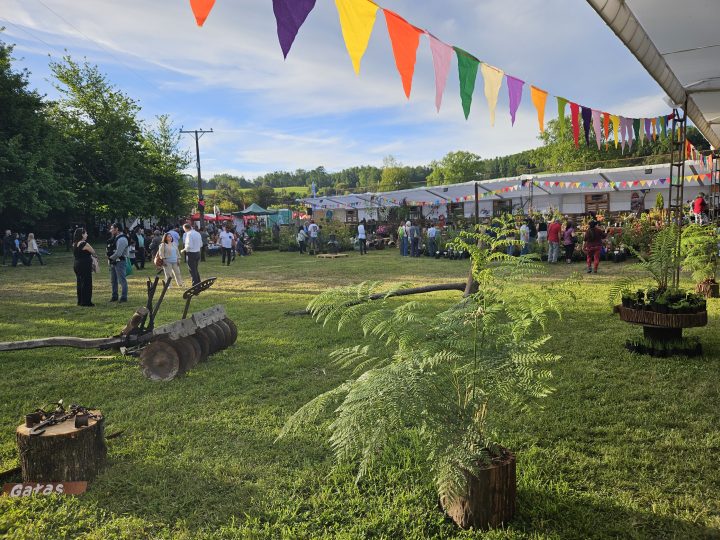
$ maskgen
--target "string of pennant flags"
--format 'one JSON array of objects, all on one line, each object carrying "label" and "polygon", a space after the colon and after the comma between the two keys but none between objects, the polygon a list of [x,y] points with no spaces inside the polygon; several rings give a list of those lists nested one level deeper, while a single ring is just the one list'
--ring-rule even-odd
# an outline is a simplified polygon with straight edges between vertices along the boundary
[{"label": "string of pennant flags", "polygon": [[[510,120],[514,124],[526,82],[480,60],[472,54],[458,47],[447,44],[427,30],[415,26],[393,11],[383,8],[371,0],[335,0],[342,33],[354,70],[359,76],[361,60],[367,49],[379,9],[384,15],[396,65],[406,97],[410,98],[420,36],[427,36],[433,61],[436,89],[435,104],[439,113],[453,55],[456,57],[460,86],[460,95],[465,119],[469,117],[478,71],[482,74],[484,94],[489,108],[490,122],[494,127],[496,109],[499,93],[504,80],[508,91]],[[619,144],[624,154],[626,145],[630,150],[634,142],[638,144],[667,137],[673,114],[647,118],[634,118],[617,115],[584,106],[559,96],[554,96],[557,103],[558,122],[562,131],[566,129],[566,108],[570,108],[570,121],[575,147],[579,146],[581,121],[586,145],[590,146],[590,129],[594,132],[597,147],[601,150],[602,140],[607,151],[611,138],[616,149]],[[315,6],[316,0],[273,0],[273,9],[276,20],[278,38],[284,58],[286,58],[301,27]],[[536,107],[539,130],[544,133],[546,104],[549,93],[534,85],[529,85],[531,102]],[[203,26],[216,0],[189,0],[198,26]]]},{"label": "string of pennant flags", "polygon": [[[538,187],[569,189],[595,189],[599,190],[637,188],[646,188],[656,186],[670,186],[670,177],[648,180],[636,180],[601,182],[553,181],[529,180],[521,180],[516,184],[493,190],[489,190],[478,194],[479,200],[527,189],[532,185]],[[406,198],[376,195],[375,200],[380,204],[420,206],[438,206],[449,202],[453,203],[470,202],[475,200],[475,194],[469,194],[464,196],[450,197],[442,200],[438,199],[431,201],[417,201]],[[320,204],[315,206],[325,208],[343,206],[350,209],[363,206],[368,202],[355,202],[341,203],[337,202],[332,205]],[[712,174],[689,175],[684,177],[684,182],[689,183],[711,180]]]}]

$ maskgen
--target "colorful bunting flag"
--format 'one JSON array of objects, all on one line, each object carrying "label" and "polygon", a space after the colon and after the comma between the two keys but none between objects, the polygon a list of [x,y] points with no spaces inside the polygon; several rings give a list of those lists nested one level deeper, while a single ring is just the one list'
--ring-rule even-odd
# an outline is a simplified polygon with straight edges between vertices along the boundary
[{"label": "colorful bunting flag", "polygon": [[538,121],[540,132],[544,134],[544,116],[548,92],[540,89],[534,86],[531,86],[531,99],[537,111]]},{"label": "colorful bunting flag", "polygon": [[202,27],[215,3],[215,0],[190,0],[190,5],[196,19],[196,22],[198,26]]},{"label": "colorful bunting flag", "polygon": [[649,142],[652,138],[651,129],[651,121],[649,118],[645,118],[644,121],[645,133],[645,137]]},{"label": "colorful bunting flag", "polygon": [[465,51],[457,47],[454,47],[458,62],[458,67],[460,86],[460,90],[462,105],[466,121],[469,116],[478,69],[480,61]]},{"label": "colorful bunting flag", "polygon": [[495,111],[500,88],[503,80],[504,72],[501,70],[482,62],[480,67],[484,80],[484,91],[490,111],[491,126],[494,126],[495,116]]},{"label": "colorful bunting flag", "polygon": [[610,136],[609,126],[610,124],[610,114],[606,112],[603,112],[603,132],[605,139],[605,149],[608,150],[608,144]]},{"label": "colorful bunting flag", "polygon": [[666,117],[664,116],[660,116],[659,119],[661,129],[662,137],[663,139],[667,138],[666,123]]},{"label": "colorful bunting flag", "polygon": [[560,97],[556,97],[557,101],[558,115],[558,121],[560,128],[560,133],[564,132],[565,128],[565,107],[568,102],[568,100],[564,98]]},{"label": "colorful bunting flag", "polygon": [[589,133],[591,125],[591,121],[592,111],[591,109],[581,105],[581,114],[583,122],[583,126],[584,134],[586,142],[586,146],[589,147]]},{"label": "colorful bunting flag", "polygon": [[644,124],[643,119],[639,119],[640,124],[639,139],[639,144],[644,144],[645,137],[645,133],[643,129],[644,128],[643,124]]},{"label": "colorful bunting flag", "polygon": [[278,37],[284,58],[286,59],[296,36],[300,28],[315,5],[315,0],[273,0],[273,9],[276,20]]},{"label": "colorful bunting flag", "polygon": [[571,102],[570,104],[571,114],[571,118],[573,134],[574,144],[577,149],[579,146],[579,105],[575,103]]},{"label": "colorful bunting flag", "polygon": [[511,125],[514,125],[517,110],[520,104],[522,97],[522,89],[525,82],[512,76],[506,75],[506,82],[508,87],[510,112],[511,118]]},{"label": "colorful bunting flag", "polygon": [[453,51],[452,47],[435,38],[432,34],[428,34],[433,60],[435,74],[436,90],[436,100],[435,100],[437,111],[439,112],[441,105],[443,93],[445,88],[450,66],[451,57]]},{"label": "colorful bunting flag", "polygon": [[598,150],[602,149],[601,148],[602,131],[601,122],[601,112],[593,109],[592,112],[592,119],[595,136]]},{"label": "colorful bunting flag", "polygon": [[374,25],[378,6],[369,0],[335,0],[345,44],[352,61],[355,72],[359,76],[360,62],[367,48]]},{"label": "colorful bunting flag", "polygon": [[657,138],[657,128],[656,123],[657,119],[652,117],[651,122],[652,138],[654,142]]},{"label": "colorful bunting flag", "polygon": [[610,115],[610,117],[612,121],[613,126],[613,130],[614,144],[616,149],[617,149],[619,141],[618,136],[619,127],[620,123],[620,119],[619,116],[615,115]]},{"label": "colorful bunting flag", "polygon": [[619,117],[620,125],[621,148],[623,154],[624,154],[626,142],[627,142],[627,119],[623,117]]},{"label": "colorful bunting flag", "polygon": [[397,68],[402,80],[403,87],[406,96],[409,100],[411,89],[413,76],[415,67],[417,50],[419,43],[419,38],[421,31],[390,10],[383,10],[385,15],[388,31],[390,38]]},{"label": "colorful bunting flag", "polygon": [[639,141],[640,139],[640,119],[631,119],[631,124],[634,134],[635,141]]}]

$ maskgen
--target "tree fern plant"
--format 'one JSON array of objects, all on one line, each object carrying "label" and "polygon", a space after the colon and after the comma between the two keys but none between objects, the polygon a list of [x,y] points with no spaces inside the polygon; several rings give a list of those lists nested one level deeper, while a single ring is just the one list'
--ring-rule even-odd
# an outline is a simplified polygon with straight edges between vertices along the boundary
[{"label": "tree fern plant", "polygon": [[718,237],[714,226],[708,225],[691,224],[683,230],[681,241],[682,254],[682,268],[691,271],[694,280],[698,283],[715,281],[717,273],[718,259]]},{"label": "tree fern plant", "polygon": [[559,357],[542,351],[549,337],[545,330],[549,316],[559,314],[572,289],[566,285],[527,287],[530,280],[544,271],[536,256],[513,257],[506,255],[508,245],[520,243],[511,237],[515,227],[511,217],[493,220],[493,225],[462,233],[453,241],[454,248],[470,252],[473,274],[480,291],[441,311],[425,301],[369,300],[380,291],[393,291],[375,282],[329,290],[314,298],[307,307],[319,323],[341,327],[353,325],[362,329],[365,343],[334,351],[330,360],[338,367],[352,371],[347,381],[307,403],[288,419],[279,437],[284,437],[310,422],[331,416],[329,440],[338,462],[357,462],[359,480],[398,433],[408,429],[417,431],[441,499],[452,502],[466,490],[469,477],[503,455],[504,450],[496,442],[498,427],[495,412],[501,409],[525,412],[552,392],[550,366]]}]

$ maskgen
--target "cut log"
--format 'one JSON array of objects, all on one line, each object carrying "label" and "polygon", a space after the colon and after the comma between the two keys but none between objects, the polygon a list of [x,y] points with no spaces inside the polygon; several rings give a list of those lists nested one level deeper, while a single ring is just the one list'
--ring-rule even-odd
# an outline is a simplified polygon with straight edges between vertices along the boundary
[{"label": "cut log", "polygon": [[443,507],[451,519],[461,528],[488,529],[506,524],[514,517],[516,500],[516,464],[515,455],[506,449],[504,455],[488,467],[480,470],[477,476],[465,473],[468,485],[467,492],[453,501],[440,501]]},{"label": "cut log", "polygon": [[[90,419],[86,427],[75,428],[75,423],[72,418],[55,425],[47,427],[41,435],[30,435],[31,428],[21,425],[16,429],[16,438],[19,454],[23,482],[49,482],[92,481],[105,463],[107,451],[104,435],[104,417],[97,419]],[[100,415],[100,411],[92,411],[93,414]]]},{"label": "cut log", "polygon": [[[383,299],[387,297],[395,297],[449,290],[465,291],[467,283],[462,281],[461,283],[449,283],[402,289],[388,293],[379,293],[371,295],[366,299],[350,302],[346,304],[348,307],[368,301]],[[284,313],[289,316],[295,316],[310,315],[309,310],[299,310]]]}]

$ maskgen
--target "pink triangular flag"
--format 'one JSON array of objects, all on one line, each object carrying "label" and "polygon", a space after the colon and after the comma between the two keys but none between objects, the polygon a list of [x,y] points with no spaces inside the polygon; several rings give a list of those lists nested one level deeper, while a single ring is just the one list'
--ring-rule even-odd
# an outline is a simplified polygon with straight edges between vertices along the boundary
[{"label": "pink triangular flag", "polygon": [[601,149],[602,129],[601,112],[593,109],[592,112],[592,123],[598,149],[599,150]]},{"label": "pink triangular flag", "polygon": [[436,100],[435,100],[437,111],[439,112],[441,105],[443,93],[445,88],[453,52],[453,48],[434,37],[433,35],[428,33],[433,60],[435,74],[436,90]]}]

